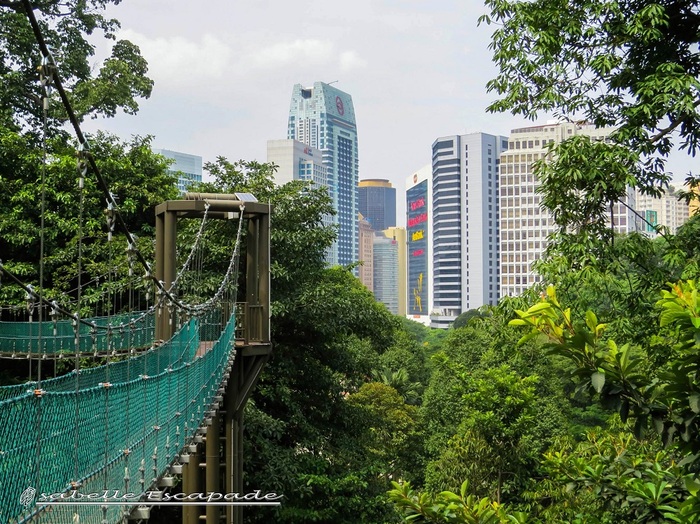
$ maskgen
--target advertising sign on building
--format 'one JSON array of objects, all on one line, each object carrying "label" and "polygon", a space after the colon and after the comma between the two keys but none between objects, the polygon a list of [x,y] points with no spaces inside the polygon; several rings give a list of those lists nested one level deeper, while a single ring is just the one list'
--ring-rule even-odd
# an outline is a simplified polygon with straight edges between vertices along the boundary
[{"label": "advertising sign on building", "polygon": [[407,190],[407,228],[408,250],[408,315],[427,315],[429,290],[428,266],[429,216],[427,204],[428,200],[428,182],[425,180]]}]

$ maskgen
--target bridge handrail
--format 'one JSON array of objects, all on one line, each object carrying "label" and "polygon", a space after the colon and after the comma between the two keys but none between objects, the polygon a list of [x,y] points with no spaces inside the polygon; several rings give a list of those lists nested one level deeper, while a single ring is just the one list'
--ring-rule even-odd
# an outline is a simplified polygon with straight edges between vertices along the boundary
[{"label": "bridge handrail", "polygon": [[[166,356],[152,375],[139,373],[124,380],[115,367],[122,363],[111,364],[109,376],[104,369],[101,378],[111,377],[109,384],[98,382],[96,375],[75,390],[75,377],[42,382],[41,394],[30,391],[0,402],[0,471],[4,475],[0,491],[0,521],[23,520],[50,508],[33,505],[23,507],[19,496],[30,486],[40,493],[56,493],[70,490],[72,481],[79,482],[81,493],[102,492],[105,484],[111,489],[142,490],[154,484],[166,471],[203,422],[223,379],[234,346],[235,320],[233,314],[213,347],[203,355],[196,356],[200,338],[185,329],[178,332],[182,343],[189,347],[188,358],[172,362]],[[70,522],[75,508],[53,505],[50,514],[60,522]],[[101,507],[80,507],[81,522],[90,522],[91,511],[97,512],[94,519],[102,518]],[[109,506],[108,522],[117,521],[128,508]],[[153,360],[153,355],[162,347],[141,356]],[[177,336],[163,346],[176,346]],[[69,512],[59,517],[59,511]]]}]

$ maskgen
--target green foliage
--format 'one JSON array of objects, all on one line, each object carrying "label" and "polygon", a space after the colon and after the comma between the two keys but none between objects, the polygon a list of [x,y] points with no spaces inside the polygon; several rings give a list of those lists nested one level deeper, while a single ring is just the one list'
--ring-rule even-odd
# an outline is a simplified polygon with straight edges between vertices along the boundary
[{"label": "green foliage", "polygon": [[[488,83],[488,89],[502,97],[490,106],[490,111],[509,111],[534,119],[541,112],[551,112],[566,119],[587,121],[599,126],[617,126],[612,140],[628,148],[632,156],[643,161],[643,168],[627,174],[622,170],[611,179],[615,186],[633,173],[640,187],[652,192],[669,178],[663,170],[663,159],[671,150],[677,136],[680,146],[693,154],[698,146],[700,117],[697,99],[700,60],[695,52],[700,24],[695,13],[695,2],[691,0],[668,3],[587,0],[575,3],[564,0],[549,1],[486,0],[490,12],[479,21],[496,25],[491,45],[500,74]],[[596,178],[593,171],[584,168],[584,179]],[[617,166],[622,167],[628,162],[614,159]],[[617,173],[617,167],[610,165],[611,173]],[[595,156],[586,160],[597,162]]]},{"label": "green foliage", "polygon": [[[105,9],[112,4],[119,4],[118,0],[70,0],[62,2],[35,2],[33,7],[65,90],[79,118],[102,115],[114,116],[119,108],[132,115],[138,110],[137,98],[149,98],[153,83],[146,75],[148,66],[136,46],[124,40],[114,42],[110,57],[104,61],[94,76],[91,60],[96,48],[88,39],[97,31],[101,31],[107,40],[115,40],[114,33],[119,27],[119,21],[104,16]],[[41,55],[22,3],[18,1],[8,0],[0,3],[0,46],[5,52],[0,55],[0,107],[12,109],[14,123],[26,123],[37,129],[42,112],[41,99],[42,95],[37,68],[41,65]],[[66,117],[55,90],[53,94],[54,102],[50,111],[51,124],[56,130]]]},{"label": "green foliage", "polygon": [[[252,192],[260,202],[271,203],[271,287],[273,291],[271,327],[274,354],[266,366],[246,411],[246,483],[253,489],[265,489],[286,495],[283,507],[248,515],[249,522],[388,522],[395,520],[394,509],[384,501],[390,475],[403,473],[415,442],[415,406],[406,405],[397,390],[382,384],[366,383],[374,370],[382,369],[381,355],[391,349],[410,352],[417,348],[408,335],[397,334],[400,324],[346,268],[325,266],[325,254],[335,237],[335,230],[323,225],[323,218],[333,211],[326,190],[315,190],[298,181],[276,187],[271,181],[275,166],[253,162],[230,162],[221,158],[206,166],[214,180],[196,189],[206,192]],[[213,247],[213,257],[221,267],[225,262],[218,251],[231,225],[223,224],[210,234],[207,246]],[[388,358],[386,366],[396,361]]]},{"label": "green foliage", "polygon": [[462,409],[454,413],[458,426],[445,448],[433,440],[435,446],[441,448],[438,458],[428,466],[426,477],[426,488],[432,492],[457,488],[464,479],[468,479],[473,493],[482,496],[490,496],[500,501],[505,477],[517,476],[534,459],[532,431],[536,414],[534,388],[538,378],[532,376],[521,379],[506,365],[473,373],[463,368],[455,368],[452,363],[444,361],[443,365],[451,366],[461,382],[458,387],[461,394],[458,401]]},{"label": "green foliage", "polygon": [[[74,147],[61,134],[47,143],[47,159],[44,165],[41,152],[33,147],[33,138],[0,125],[0,206],[4,211],[0,216],[0,247],[6,267],[23,278],[25,282],[37,285],[39,272],[37,261],[42,241],[40,222],[44,222],[43,243],[45,258],[44,286],[48,295],[62,302],[73,299],[78,277],[77,271],[78,239],[82,238],[84,256],[82,282],[87,283],[99,277],[104,285],[108,273],[113,271],[114,291],[121,289],[118,281],[127,278],[128,272],[123,238],[117,230],[113,243],[106,243],[105,201],[94,177],[86,176],[82,197],[84,201],[81,220],[81,193],[78,189],[78,173]],[[167,161],[150,151],[150,137],[134,137],[125,144],[112,135],[98,133],[91,139],[91,151],[120,207],[129,230],[139,238],[138,244],[147,256],[153,250],[148,238],[154,230],[154,209],[157,204],[177,195],[173,177],[167,174]],[[5,285],[0,290],[3,303],[16,303],[24,300],[24,292],[12,285]],[[84,291],[85,304],[99,300],[105,289]],[[45,213],[41,217],[42,197],[45,198]],[[40,182],[43,174],[47,182],[44,188]]]},{"label": "green foliage", "polygon": [[[652,240],[638,233],[614,238],[614,242],[602,242],[590,235],[582,239],[580,235],[561,233],[551,239],[547,257],[537,264],[537,271],[542,274],[544,283],[556,286],[559,300],[569,305],[574,312],[590,310],[595,311],[601,323],[605,323],[608,336],[644,346],[652,345],[658,330],[658,310],[654,307],[658,297],[658,290],[668,282],[695,278],[698,274],[698,265],[700,250],[700,216],[695,216],[679,228],[676,235],[668,235]],[[514,309],[527,309],[527,304],[521,304]]]},{"label": "green foliage", "polygon": [[[651,428],[661,440],[636,441],[622,431],[599,431],[580,444],[565,439],[552,444],[544,463],[535,471],[529,488],[522,492],[521,504],[537,521],[591,523],[644,522],[698,522],[695,476],[698,468],[697,387],[698,372],[697,299],[698,245],[697,222],[692,221],[676,238],[661,230],[662,238],[652,241],[640,236],[616,237],[610,231],[613,206],[625,201],[629,186],[657,195],[671,177],[664,168],[669,151],[678,146],[694,155],[700,142],[698,99],[700,60],[696,51],[700,24],[695,1],[653,3],[645,1],[485,0],[489,11],[480,21],[495,26],[491,48],[500,73],[487,86],[500,97],[488,108],[492,111],[508,111],[534,119],[541,113],[553,114],[561,120],[614,127],[609,139],[602,141],[576,136],[550,147],[549,155],[534,166],[544,207],[551,211],[560,230],[550,239],[546,258],[536,266],[547,284],[558,286],[559,298],[551,287],[534,306],[535,296],[503,300],[496,309],[513,325],[531,328],[521,342],[523,348],[546,344],[559,372],[568,370],[576,379],[579,400],[587,393],[619,411],[622,420],[629,419],[638,438]],[[480,443],[476,438],[454,444],[455,457]],[[483,364],[483,353],[471,352],[467,363],[476,366]],[[660,302],[657,294],[666,283],[684,280],[664,291]]]},{"label": "green foliage", "polygon": [[402,330],[398,330],[395,334],[393,344],[379,358],[380,368],[373,370],[373,377],[376,381],[385,383],[395,388],[409,404],[419,404],[426,384],[429,378],[429,373],[426,358],[426,347],[418,343],[413,336]]},{"label": "green foliage", "polygon": [[458,329],[467,325],[468,325],[471,320],[479,318],[483,318],[490,314],[486,308],[482,308],[480,309],[471,309],[459,315],[452,324],[452,329]]},{"label": "green foliage", "polygon": [[562,234],[575,234],[578,243],[586,242],[586,237],[610,239],[612,234],[611,225],[613,221],[613,203],[626,200],[628,188],[636,184],[637,158],[628,147],[602,141],[593,140],[587,136],[574,136],[559,145],[555,155],[549,155],[536,162],[533,167],[540,183],[538,192],[543,195],[541,204],[550,211]]},{"label": "green foliage", "polygon": [[376,382],[363,384],[358,391],[348,397],[348,403],[361,409],[366,420],[369,430],[366,435],[367,440],[365,444],[367,452],[373,456],[377,464],[384,465],[382,469],[383,476],[387,479],[396,478],[404,478],[411,475],[412,465],[412,460],[419,448],[417,429],[418,413],[418,407],[407,404],[397,390],[388,385]]},{"label": "green foliage", "polygon": [[554,289],[550,287],[546,297],[526,311],[520,311],[518,319],[513,320],[510,324],[531,327],[531,332],[523,338],[542,335],[551,341],[552,351],[564,355],[576,364],[575,374],[580,381],[580,387],[591,389],[603,398],[616,404],[623,422],[629,417],[635,419],[635,434],[640,437],[649,426],[659,434],[666,446],[674,442],[688,455],[684,462],[691,471],[697,471],[700,446],[697,418],[699,411],[697,378],[700,374],[700,305],[694,281],[681,282],[664,291],[658,305],[661,310],[660,327],[671,330],[661,334],[667,353],[665,364],[657,368],[650,366],[648,356],[627,344],[620,346],[611,339],[603,339],[605,325],[599,323],[595,313],[587,311],[584,322],[574,322],[569,308],[564,309],[558,301]]},{"label": "green foliage", "polygon": [[479,499],[473,495],[469,495],[468,482],[463,482],[459,494],[448,491],[444,491],[436,495],[425,493],[415,492],[409,482],[401,483],[392,482],[394,489],[389,492],[389,497],[394,503],[404,516],[404,522],[423,523],[483,524],[524,524],[528,521],[523,513],[509,513],[506,508],[485,498]]},{"label": "green foliage", "polygon": [[678,454],[672,450],[662,450],[659,440],[638,440],[623,428],[611,431],[593,430],[588,432],[584,441],[575,443],[569,439],[560,440],[545,454],[542,470],[545,477],[533,482],[529,496],[534,511],[543,522],[611,523],[631,523],[694,522],[698,517],[692,513],[697,500],[689,488],[695,490],[694,476],[683,473],[683,469],[677,465]]},{"label": "green foliage", "polygon": [[[509,369],[519,377],[539,376],[540,380],[535,382],[535,386],[538,399],[547,398],[560,405],[566,412],[566,401],[561,396],[567,382],[561,376],[565,374],[561,360],[553,359],[536,344],[517,345],[521,335],[515,330],[508,326],[510,312],[496,309],[491,317],[471,323],[468,327],[450,331],[444,345],[444,349],[433,358],[433,363],[437,366],[431,379],[431,386],[426,395],[425,407],[431,409],[436,417],[430,425],[438,428],[450,419],[448,413],[457,407],[452,399],[462,392],[462,387],[457,381],[460,376],[455,370],[459,369],[476,374],[507,365]],[[457,423],[450,427],[450,435],[454,433]]]}]

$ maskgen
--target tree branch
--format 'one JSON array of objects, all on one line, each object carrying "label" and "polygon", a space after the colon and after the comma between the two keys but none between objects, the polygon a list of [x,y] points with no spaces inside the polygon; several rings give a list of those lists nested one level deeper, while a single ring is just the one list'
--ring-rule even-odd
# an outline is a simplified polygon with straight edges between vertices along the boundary
[{"label": "tree branch", "polygon": [[0,7],[7,7],[16,11],[19,11],[23,9],[21,1],[17,0],[0,0]]},{"label": "tree branch", "polygon": [[[674,121],[667,127],[660,130],[657,134],[650,138],[650,142],[653,143],[657,141],[665,136],[674,130],[683,123],[688,121],[689,116],[685,116]],[[694,107],[698,107],[700,104],[700,99],[694,103]]]}]

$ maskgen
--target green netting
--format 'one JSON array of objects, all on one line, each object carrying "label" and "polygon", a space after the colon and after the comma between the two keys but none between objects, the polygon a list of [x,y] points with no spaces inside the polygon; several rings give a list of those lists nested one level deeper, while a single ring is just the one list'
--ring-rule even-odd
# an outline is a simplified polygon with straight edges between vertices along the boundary
[{"label": "green netting", "polygon": [[[0,522],[25,522],[40,512],[42,522],[71,523],[77,513],[80,523],[119,522],[130,508],[111,506],[104,508],[93,506],[39,506],[34,502],[24,507],[19,497],[30,487],[36,489],[37,494],[65,492],[71,489],[71,481],[81,481],[81,493],[101,492],[105,489],[140,493],[154,484],[194,435],[204,418],[222,381],[235,333],[235,320],[231,317],[211,350],[201,356],[185,359],[179,357],[195,355],[199,344],[199,321],[191,320],[168,342],[161,347],[127,361],[88,370],[78,376],[79,386],[76,391],[76,375],[43,381],[41,387],[46,391],[39,397],[30,392],[0,401]],[[110,381],[110,388],[97,385]]]},{"label": "green netting", "polygon": [[[189,361],[196,352],[199,342],[197,324],[194,319],[182,327],[169,342],[141,353],[136,357],[129,358],[103,366],[82,369],[78,373],[74,371],[60,377],[42,381],[41,388],[52,391],[68,391],[93,387],[105,382],[124,382],[141,375],[157,375],[167,367],[183,361]],[[0,387],[0,400],[4,400],[35,389],[39,386],[35,380],[18,385]]]},{"label": "green netting", "polygon": [[[150,312],[119,315],[108,317],[96,317],[85,320],[103,328],[111,326],[112,329],[96,329],[81,323],[79,335],[81,352],[91,353],[96,352],[103,353],[115,351],[125,351],[131,348],[148,347],[154,339],[154,314]],[[74,325],[72,319],[40,322],[0,322],[0,353],[20,355],[30,353],[52,355],[60,353],[75,353],[76,347]]]}]

